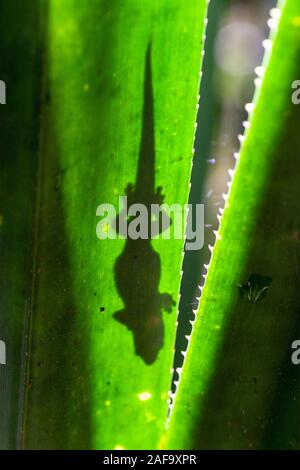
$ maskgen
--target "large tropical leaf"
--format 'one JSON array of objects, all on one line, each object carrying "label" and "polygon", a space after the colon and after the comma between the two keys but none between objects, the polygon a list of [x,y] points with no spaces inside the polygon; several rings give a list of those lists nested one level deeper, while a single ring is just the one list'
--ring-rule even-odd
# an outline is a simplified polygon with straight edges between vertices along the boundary
[{"label": "large tropical leaf", "polygon": [[[298,204],[300,194],[299,177],[299,130],[300,108],[292,103],[292,83],[299,77],[300,45],[300,5],[292,0],[279,3],[283,10],[278,32],[275,37],[270,62],[268,51],[264,66],[268,64],[261,89],[258,81],[258,91],[254,100],[255,108],[250,107],[250,127],[246,135],[222,220],[202,294],[194,328],[182,374],[169,429],[167,445],[173,448],[299,448],[299,369],[291,363],[292,343],[300,335],[299,312],[299,238],[300,222]],[[270,25],[275,28],[278,10],[274,10]],[[269,52],[272,41],[266,43]],[[259,76],[264,71],[260,67]]]},{"label": "large tropical leaf", "polygon": [[[207,2],[180,1],[52,0],[50,1],[1,1],[1,34],[4,40],[5,60],[1,63],[0,74],[8,82],[10,106],[2,107],[1,157],[5,170],[1,175],[1,203],[4,208],[1,245],[1,291],[2,333],[9,347],[8,364],[1,378],[1,413],[4,418],[1,439],[2,447],[13,447],[18,430],[22,432],[22,447],[29,448],[158,448],[167,409],[167,400],[172,362],[183,240],[126,241],[122,239],[98,240],[95,229],[100,220],[95,213],[100,204],[113,204],[117,209],[117,220],[123,211],[118,209],[119,197],[127,192],[130,202],[159,203],[163,192],[166,204],[187,203],[204,25]],[[36,116],[36,102],[40,103],[40,127],[38,131]],[[31,256],[27,256],[33,226]],[[112,234],[111,224],[101,227]],[[24,392],[22,370],[26,366]]]},{"label": "large tropical leaf", "polygon": [[0,448],[13,448],[20,445],[20,420],[22,407],[24,366],[26,358],[24,345],[26,338],[25,332],[28,319],[27,313],[29,306],[32,285],[31,281],[32,259],[32,233],[34,222],[35,192],[36,182],[38,129],[41,64],[40,43],[41,2],[11,0],[0,2],[0,23],[1,45],[0,78],[6,85],[6,104],[0,106],[0,158],[1,162],[0,181],[0,339],[6,343],[6,365],[0,365]]}]

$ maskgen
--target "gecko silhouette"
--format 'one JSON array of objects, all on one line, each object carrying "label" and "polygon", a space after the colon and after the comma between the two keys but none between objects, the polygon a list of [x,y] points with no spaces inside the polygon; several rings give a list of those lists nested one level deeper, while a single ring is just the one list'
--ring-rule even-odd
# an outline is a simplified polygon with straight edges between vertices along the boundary
[{"label": "gecko silhouette", "polygon": [[[152,247],[150,237],[146,239],[137,238],[136,240],[127,237],[123,251],[116,261],[114,272],[116,285],[120,296],[124,303],[124,309],[114,313],[114,318],[127,327],[133,333],[135,349],[135,353],[141,357],[147,365],[151,365],[156,359],[158,354],[164,343],[163,309],[170,313],[175,303],[170,295],[166,293],[161,294],[158,289],[161,273],[161,264],[159,255]],[[128,206],[137,203],[146,205],[148,212],[148,228],[152,223],[150,211],[151,204],[163,204],[162,188],[158,187],[155,192],[155,149],[154,126],[154,113],[151,62],[151,43],[147,49],[145,64],[143,117],[140,151],[135,185],[129,183],[126,189]],[[157,224],[157,233],[165,229]],[[117,218],[116,229],[118,230],[120,214]],[[172,222],[168,219],[168,225]]]}]

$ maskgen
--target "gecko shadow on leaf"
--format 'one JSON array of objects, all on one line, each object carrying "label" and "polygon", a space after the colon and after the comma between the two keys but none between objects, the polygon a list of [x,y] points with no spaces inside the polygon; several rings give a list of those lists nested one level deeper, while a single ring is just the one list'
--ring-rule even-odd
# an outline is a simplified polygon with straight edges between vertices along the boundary
[{"label": "gecko shadow on leaf", "polygon": [[[116,285],[119,293],[124,303],[124,309],[114,313],[114,318],[124,325],[133,333],[135,349],[135,353],[141,357],[147,365],[153,364],[164,343],[163,311],[171,312],[175,303],[168,293],[161,294],[158,289],[161,273],[160,255],[152,248],[150,235],[146,238],[140,238],[134,239],[127,237],[124,249],[116,261],[114,271]],[[165,228],[151,218],[151,204],[161,205],[163,201],[162,188],[158,187],[155,191],[155,151],[153,98],[151,64],[151,46],[149,44],[146,55],[144,89],[143,124],[139,158],[135,185],[127,184],[126,193],[129,207],[135,204],[142,204],[147,208],[148,218],[148,227],[156,227],[156,234],[161,233]],[[122,234],[121,230],[120,219],[128,215],[120,213],[116,221],[116,230]],[[168,218],[168,227],[171,223]],[[167,220],[165,213],[163,219]]]}]

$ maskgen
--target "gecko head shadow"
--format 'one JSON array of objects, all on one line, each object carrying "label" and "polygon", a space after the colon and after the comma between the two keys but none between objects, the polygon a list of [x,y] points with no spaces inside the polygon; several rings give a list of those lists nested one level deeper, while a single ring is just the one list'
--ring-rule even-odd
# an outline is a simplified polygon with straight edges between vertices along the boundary
[{"label": "gecko head shadow", "polygon": [[[147,365],[154,363],[164,343],[164,334],[163,311],[171,312],[175,303],[169,293],[159,293],[159,285],[161,274],[161,263],[159,254],[152,248],[150,236],[146,239],[141,237],[136,239],[127,238],[123,251],[117,259],[114,268],[115,281],[118,292],[124,304],[124,308],[114,314],[114,318],[129,329],[133,335],[136,354],[140,356]],[[127,184],[126,193],[130,205],[137,203],[146,206],[150,214],[151,203],[161,205],[163,201],[162,188],[155,188],[155,149],[154,126],[154,110],[151,65],[151,44],[148,45],[145,62],[143,114],[141,142],[135,184]],[[121,214],[117,217],[116,230],[118,231],[118,224]],[[157,231],[161,233],[163,227]]]},{"label": "gecko head shadow", "polygon": [[141,357],[147,365],[152,364],[156,359],[158,354],[164,343],[164,336],[163,311],[171,312],[172,308],[175,303],[170,295],[166,293],[162,294],[158,291],[161,269],[160,257],[152,248],[150,240],[139,239],[135,240],[127,239],[124,250],[117,259],[115,266],[115,279],[118,291],[124,303],[124,308],[114,314],[114,318],[127,327],[133,334],[135,349],[135,353]]}]

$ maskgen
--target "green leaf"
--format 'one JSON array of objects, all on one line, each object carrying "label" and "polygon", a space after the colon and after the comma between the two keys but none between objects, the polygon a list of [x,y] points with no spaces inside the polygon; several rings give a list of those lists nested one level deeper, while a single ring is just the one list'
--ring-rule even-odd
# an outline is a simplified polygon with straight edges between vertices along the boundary
[{"label": "green leaf", "polygon": [[31,248],[36,178],[39,109],[40,69],[40,2],[11,0],[0,2],[1,61],[0,66],[0,79],[6,83],[6,105],[0,105],[0,155],[1,161],[0,184],[0,339],[6,343],[6,365],[0,365],[0,449],[14,448],[20,445],[20,424],[23,390],[23,382],[22,378],[25,360],[24,340],[23,334],[27,320],[26,313],[31,292],[31,275],[32,263]]},{"label": "green leaf", "polygon": [[292,0],[286,0],[278,32],[275,37],[271,56],[262,85],[254,100],[255,106],[235,174],[219,230],[220,239],[216,241],[180,382],[168,433],[167,446],[174,449],[207,448],[225,449],[295,448],[299,447],[299,369],[291,363],[291,343],[300,336],[299,311],[300,307],[299,288],[299,241],[300,229],[299,202],[300,190],[298,169],[300,152],[299,135],[300,107],[292,104],[292,83],[300,76],[300,5]]},{"label": "green leaf", "polygon": [[[38,2],[28,2],[25,18],[36,9],[42,26],[42,88],[37,85],[39,72],[33,61],[23,69],[22,63],[7,60],[8,80],[11,67],[19,77],[25,75],[22,83],[24,115],[14,111],[12,128],[25,133],[22,145],[9,136],[1,141],[1,149],[9,172],[1,200],[8,204],[12,183],[16,191],[4,216],[6,228],[3,250],[7,249],[1,286],[10,285],[5,292],[3,325],[9,320],[12,326],[5,336],[14,352],[9,355],[10,380],[6,381],[5,395],[1,401],[1,414],[12,403],[2,435],[10,422],[10,433],[16,433],[16,407],[19,378],[22,335],[27,357],[22,442],[24,448],[119,448],[159,448],[165,419],[172,361],[183,244],[182,240],[155,240],[132,244],[121,239],[99,241],[95,231],[100,218],[95,215],[99,204],[109,203],[118,208],[119,199],[130,182],[136,186],[132,196],[135,202],[158,202],[157,187],[161,186],[166,204],[187,203],[202,46],[207,2],[187,0],[140,1],[92,0],[79,2],[74,0],[53,0],[41,4],[47,8],[38,14]],[[11,35],[13,42],[19,29],[29,37],[31,55],[38,47],[38,28],[31,18],[24,26],[21,14]],[[35,158],[37,131],[33,109],[36,96],[41,96],[41,128],[39,133],[38,164]],[[32,271],[31,279],[27,252],[33,226]],[[21,291],[26,284],[30,285],[30,306],[27,310]],[[13,239],[16,224],[21,243],[9,247],[7,238]],[[21,90],[14,90],[15,80],[10,81],[11,94],[16,100]],[[35,172],[38,171],[35,210],[33,202]],[[4,10],[12,18],[16,1]],[[6,46],[11,56],[16,46],[8,41]],[[23,401],[21,392],[19,422],[22,417]],[[6,35],[8,26],[2,21],[2,35]],[[2,113],[10,114],[10,108],[3,107]],[[10,152],[16,160],[11,165]]]}]

